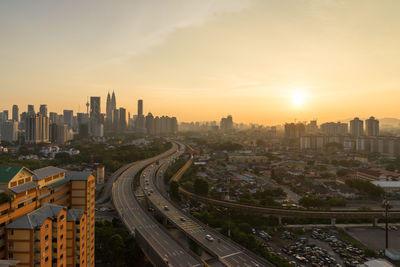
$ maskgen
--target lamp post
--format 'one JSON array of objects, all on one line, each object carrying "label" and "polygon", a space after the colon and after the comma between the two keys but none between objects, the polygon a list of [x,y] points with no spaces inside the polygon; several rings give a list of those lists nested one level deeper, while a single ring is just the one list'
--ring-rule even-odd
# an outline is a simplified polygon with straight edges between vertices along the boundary
[{"label": "lamp post", "polygon": [[384,198],[383,204],[385,208],[385,248],[387,251],[388,247],[388,217],[389,209],[390,205],[388,200],[387,199],[385,194],[385,200]]}]

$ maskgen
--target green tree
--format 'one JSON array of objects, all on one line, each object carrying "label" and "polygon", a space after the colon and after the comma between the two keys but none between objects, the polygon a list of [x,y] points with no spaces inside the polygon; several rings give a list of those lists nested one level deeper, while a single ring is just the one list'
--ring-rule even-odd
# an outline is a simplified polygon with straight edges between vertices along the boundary
[{"label": "green tree", "polygon": [[197,194],[206,196],[208,193],[209,188],[209,184],[208,181],[203,178],[197,177],[194,183],[194,192]]},{"label": "green tree", "polygon": [[171,197],[177,200],[180,200],[179,189],[179,183],[176,181],[172,181],[169,186],[169,190]]}]

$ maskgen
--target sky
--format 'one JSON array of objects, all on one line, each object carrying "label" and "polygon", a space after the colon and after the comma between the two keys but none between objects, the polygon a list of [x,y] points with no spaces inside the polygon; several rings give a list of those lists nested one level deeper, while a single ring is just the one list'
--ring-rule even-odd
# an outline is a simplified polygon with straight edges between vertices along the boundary
[{"label": "sky", "polygon": [[37,111],[40,104],[47,104],[49,111],[61,112],[65,109],[84,112],[88,96],[102,96],[102,113],[108,91],[116,93],[118,106],[125,107],[134,115],[137,111],[137,99],[144,99],[144,111],[159,115],[176,116],[179,121],[219,121],[221,117],[231,114],[235,122],[254,123],[272,125],[286,122],[316,119],[320,122],[341,120],[353,117],[399,117],[400,83],[400,0],[154,0],[132,1],[83,0],[59,1],[2,0],[0,6],[0,110],[11,109],[12,104],[18,104],[21,111],[25,111],[27,104],[34,104]]}]

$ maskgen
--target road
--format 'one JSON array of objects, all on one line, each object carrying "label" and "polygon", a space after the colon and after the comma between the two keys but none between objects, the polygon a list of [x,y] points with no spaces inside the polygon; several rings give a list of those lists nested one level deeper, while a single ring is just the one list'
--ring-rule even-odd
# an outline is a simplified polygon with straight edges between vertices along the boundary
[{"label": "road", "polygon": [[[142,188],[143,188],[148,199],[156,209],[174,225],[179,229],[183,231],[194,240],[209,252],[216,255],[221,262],[228,266],[244,267],[275,266],[267,262],[252,254],[232,241],[208,227],[185,214],[172,204],[168,199],[163,196],[155,184],[155,178],[158,184],[163,180],[164,173],[168,166],[172,161],[180,156],[184,152],[181,150],[176,153],[167,159],[161,160],[159,165],[153,164],[146,168],[141,177],[140,182]],[[206,239],[207,234],[214,238],[214,240],[210,241]]]},{"label": "road", "polygon": [[133,184],[135,176],[146,166],[172,153],[177,150],[177,146],[175,143],[170,150],[156,157],[138,162],[130,167],[119,176],[112,189],[112,197],[114,205],[123,222],[131,233],[133,234],[135,230],[139,231],[145,237],[155,251],[163,258],[167,258],[170,266],[188,267],[189,266],[202,266],[201,262],[189,253],[184,250],[176,241],[169,236],[165,230],[160,227],[158,223],[143,210],[136,198],[133,191]]}]

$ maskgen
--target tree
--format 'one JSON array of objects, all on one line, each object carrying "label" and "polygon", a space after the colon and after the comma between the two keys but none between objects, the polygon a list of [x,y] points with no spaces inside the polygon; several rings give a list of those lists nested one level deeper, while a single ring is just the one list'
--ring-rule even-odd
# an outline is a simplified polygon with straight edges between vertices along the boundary
[{"label": "tree", "polygon": [[209,184],[208,181],[203,178],[197,177],[194,183],[194,192],[197,194],[206,196],[208,193],[209,188]]},{"label": "tree", "polygon": [[177,200],[180,200],[179,189],[179,183],[176,181],[172,181],[170,184],[169,190],[171,197]]}]

